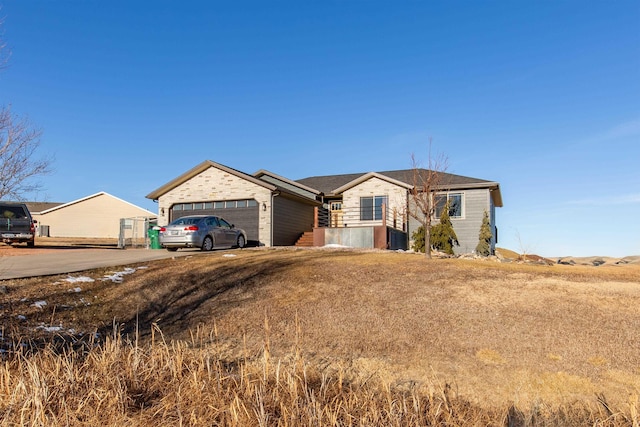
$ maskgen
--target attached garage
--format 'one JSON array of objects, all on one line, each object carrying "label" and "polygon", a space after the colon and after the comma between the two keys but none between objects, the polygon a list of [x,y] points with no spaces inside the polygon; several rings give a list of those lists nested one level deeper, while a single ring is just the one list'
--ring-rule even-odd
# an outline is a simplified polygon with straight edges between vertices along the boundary
[{"label": "attached garage", "polygon": [[266,171],[259,171],[253,176],[220,164],[207,160],[147,195],[146,197],[158,202],[158,225],[165,225],[175,219],[189,215],[200,214],[211,214],[219,216],[238,227],[246,231],[249,243],[265,246],[286,245],[293,245],[303,232],[312,230],[314,206],[320,205],[313,190]]}]

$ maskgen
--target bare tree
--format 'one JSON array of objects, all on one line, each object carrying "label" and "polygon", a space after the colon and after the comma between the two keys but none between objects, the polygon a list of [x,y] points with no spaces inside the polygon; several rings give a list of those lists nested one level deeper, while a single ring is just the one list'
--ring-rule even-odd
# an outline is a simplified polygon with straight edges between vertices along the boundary
[{"label": "bare tree", "polygon": [[[51,160],[47,158],[36,158],[35,154],[40,145],[41,130],[33,127],[27,118],[12,114],[11,107],[2,105],[0,109],[0,199],[11,198],[20,199],[26,194],[39,190],[42,186],[32,179],[49,173]],[[0,37],[0,69],[5,68],[8,58],[6,45]]]},{"label": "bare tree", "polygon": [[13,115],[9,107],[0,107],[0,199],[12,198],[21,199],[24,194],[31,193],[40,189],[41,184],[32,180],[33,178],[44,175],[50,172],[50,159],[35,157],[35,153],[39,147],[41,131],[32,127],[28,119]]},{"label": "bare tree", "polygon": [[432,141],[430,137],[429,142],[427,169],[421,168],[413,153],[411,156],[413,187],[409,190],[410,196],[410,202],[409,215],[418,221],[424,229],[425,237],[425,255],[429,260],[431,257],[431,223],[435,213],[436,205],[434,198],[434,192],[441,188],[443,181],[443,177],[448,167],[448,158],[442,154],[432,157]]}]

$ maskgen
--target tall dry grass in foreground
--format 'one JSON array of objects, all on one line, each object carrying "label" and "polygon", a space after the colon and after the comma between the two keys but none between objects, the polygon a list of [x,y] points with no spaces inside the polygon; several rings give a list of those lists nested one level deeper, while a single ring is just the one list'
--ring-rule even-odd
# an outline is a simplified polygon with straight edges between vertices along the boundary
[{"label": "tall dry grass in foreground", "polygon": [[2,425],[22,425],[71,426],[75,425],[198,426],[488,426],[638,426],[638,396],[632,397],[625,408],[611,408],[602,396],[600,405],[592,406],[582,402],[554,407],[540,403],[523,409],[513,406],[490,409],[478,407],[459,397],[449,385],[433,383],[413,388],[396,388],[371,375],[358,382],[348,382],[340,370],[329,373],[305,360],[296,344],[286,358],[271,359],[268,327],[265,323],[266,336],[261,354],[247,354],[237,359],[225,358],[214,334],[196,333],[190,342],[178,341],[166,342],[157,330],[150,344],[142,345],[113,338],[84,350],[56,350],[52,345],[29,355],[24,352],[8,354],[0,369],[0,405]]}]

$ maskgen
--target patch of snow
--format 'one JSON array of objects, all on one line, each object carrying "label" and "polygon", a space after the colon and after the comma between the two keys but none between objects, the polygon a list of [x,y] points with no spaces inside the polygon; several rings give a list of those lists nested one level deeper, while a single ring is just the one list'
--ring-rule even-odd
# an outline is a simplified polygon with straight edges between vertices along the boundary
[{"label": "patch of snow", "polygon": [[26,320],[26,316],[22,315],[17,315],[17,319],[22,321]]},{"label": "patch of snow", "polygon": [[337,244],[328,244],[323,246],[323,247],[328,248],[350,248],[350,246],[348,246]]},{"label": "patch of snow", "polygon": [[65,280],[66,282],[73,283],[90,282],[94,282],[95,280],[89,277],[85,276],[76,277],[68,276]]},{"label": "patch of snow", "polygon": [[63,327],[61,326],[47,326],[41,325],[37,327],[37,329],[41,329],[45,331],[46,332],[51,332],[49,333],[55,332],[59,332],[63,330]]},{"label": "patch of snow", "polygon": [[114,273],[110,275],[105,275],[102,279],[102,281],[109,281],[109,280],[115,283],[122,283],[125,275],[131,274],[135,272],[137,268],[133,268],[127,267],[122,271]]},{"label": "patch of snow", "polygon": [[221,256],[225,257],[235,257],[238,255],[234,254],[225,254]]},{"label": "patch of snow", "polygon": [[138,267],[136,268],[138,269],[148,269],[148,266],[140,266]]},{"label": "patch of snow", "polygon": [[82,291],[83,290],[79,287],[75,287],[75,288],[69,290],[69,292],[73,292],[78,293]]},{"label": "patch of snow", "polygon": [[37,301],[32,305],[40,309],[43,309],[47,304],[47,302],[43,300],[39,300],[41,301]]}]

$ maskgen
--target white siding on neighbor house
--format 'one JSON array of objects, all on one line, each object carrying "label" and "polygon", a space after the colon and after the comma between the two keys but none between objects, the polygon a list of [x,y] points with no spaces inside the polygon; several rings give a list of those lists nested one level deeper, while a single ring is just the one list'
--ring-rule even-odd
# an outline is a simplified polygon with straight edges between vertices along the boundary
[{"label": "white siding on neighbor house", "polygon": [[343,192],[343,221],[346,226],[362,226],[381,225],[383,221],[360,221],[360,201],[361,197],[387,196],[389,207],[386,209],[387,213],[387,226],[393,227],[393,213],[395,209],[397,216],[396,228],[402,229],[404,215],[406,214],[407,198],[407,189],[376,177],[371,178]]},{"label": "white siding on neighbor house", "polygon": [[[213,166],[193,177],[162,195],[158,200],[158,207],[159,211],[158,220],[158,225],[166,225],[169,221],[169,213],[171,206],[178,203],[248,199],[255,199],[259,206],[259,239],[261,244],[271,247],[271,190],[214,167]],[[262,206],[268,207],[265,211]]]},{"label": "white siding on neighbor house", "polygon": [[72,203],[46,213],[34,215],[34,219],[38,220],[38,226],[49,226],[49,237],[100,238],[118,238],[120,230],[120,218],[155,217],[150,212],[146,210],[107,194],[99,194],[95,196],[80,200],[76,203]]}]

